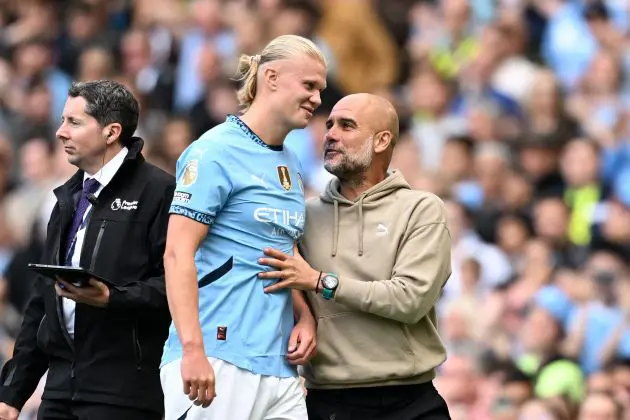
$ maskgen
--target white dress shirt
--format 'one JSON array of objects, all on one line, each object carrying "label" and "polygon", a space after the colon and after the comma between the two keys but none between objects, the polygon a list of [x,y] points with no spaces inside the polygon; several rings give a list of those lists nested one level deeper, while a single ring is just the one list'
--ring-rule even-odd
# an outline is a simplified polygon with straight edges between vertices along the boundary
[{"label": "white dress shirt", "polygon": [[[100,184],[94,195],[98,197],[103,188],[111,181],[116,173],[122,165],[124,160],[128,153],[128,149],[124,146],[123,149],[106,164],[94,175],[84,174],[84,182],[89,178],[97,180]],[[75,309],[76,302],[67,298],[62,298],[63,306],[63,311],[66,328],[70,336],[74,339]],[[83,246],[86,225],[81,225],[76,235],[76,241],[71,260],[72,267],[80,267],[80,258]],[[84,214],[84,222],[91,210],[92,206],[90,203]]]}]

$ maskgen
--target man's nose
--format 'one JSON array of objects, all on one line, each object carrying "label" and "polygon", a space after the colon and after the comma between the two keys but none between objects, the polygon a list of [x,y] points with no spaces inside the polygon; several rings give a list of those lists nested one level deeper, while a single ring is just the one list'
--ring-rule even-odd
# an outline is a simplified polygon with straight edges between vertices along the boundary
[{"label": "man's nose", "polygon": [[321,104],[321,95],[320,91],[317,91],[311,96],[310,101],[313,105],[314,109],[318,108]]},{"label": "man's nose", "polygon": [[326,133],[324,137],[326,143],[337,143],[339,142],[341,137],[339,136],[338,131],[335,127],[331,127]]},{"label": "man's nose", "polygon": [[66,139],[68,138],[67,131],[65,127],[65,124],[62,124],[57,130],[55,135],[58,140]]}]

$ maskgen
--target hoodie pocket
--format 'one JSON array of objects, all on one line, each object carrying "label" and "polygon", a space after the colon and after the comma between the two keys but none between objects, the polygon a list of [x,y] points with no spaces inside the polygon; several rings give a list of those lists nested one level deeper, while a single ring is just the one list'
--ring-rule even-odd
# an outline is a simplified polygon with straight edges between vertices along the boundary
[{"label": "hoodie pocket", "polygon": [[330,383],[347,384],[394,380],[398,378],[407,378],[415,375],[415,357],[407,337],[400,323],[368,314],[355,312],[342,312],[319,318],[318,333],[318,351],[313,361],[317,383]]}]

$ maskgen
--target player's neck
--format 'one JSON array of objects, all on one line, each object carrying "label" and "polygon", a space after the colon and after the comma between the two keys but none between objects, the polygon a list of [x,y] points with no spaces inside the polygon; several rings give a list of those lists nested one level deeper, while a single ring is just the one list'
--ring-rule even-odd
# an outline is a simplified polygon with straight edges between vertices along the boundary
[{"label": "player's neck", "polygon": [[240,117],[243,122],[265,143],[274,146],[279,146],[283,145],[284,141],[290,130],[287,127],[270,117],[269,110],[265,110],[258,107],[253,106]]}]

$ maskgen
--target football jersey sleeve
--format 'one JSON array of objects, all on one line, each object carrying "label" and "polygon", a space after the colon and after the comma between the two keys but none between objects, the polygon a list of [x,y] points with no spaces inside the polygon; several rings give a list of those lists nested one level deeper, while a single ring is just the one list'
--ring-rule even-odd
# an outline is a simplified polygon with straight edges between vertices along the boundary
[{"label": "football jersey sleeve", "polygon": [[221,150],[212,150],[217,148],[210,145],[199,144],[193,143],[182,155],[178,160],[176,168],[177,184],[169,213],[182,215],[210,226],[227,201],[232,189],[232,184],[225,169],[221,163]]}]

